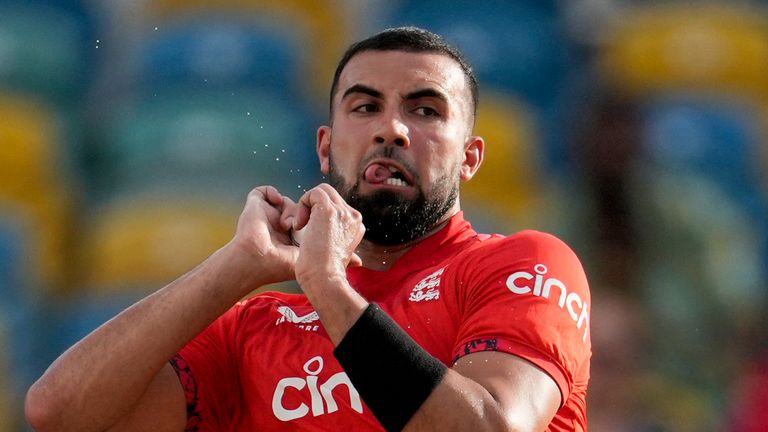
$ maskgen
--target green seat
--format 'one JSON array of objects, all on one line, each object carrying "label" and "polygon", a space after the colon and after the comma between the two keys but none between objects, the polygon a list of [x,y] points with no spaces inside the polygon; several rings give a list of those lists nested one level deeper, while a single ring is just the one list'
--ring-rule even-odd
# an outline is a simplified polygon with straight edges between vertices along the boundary
[{"label": "green seat", "polygon": [[252,91],[226,92],[197,92],[179,91],[145,98],[114,117],[103,136],[104,159],[103,176],[111,181],[105,188],[111,193],[116,193],[146,190],[169,185],[234,193],[240,199],[254,186],[265,184],[275,185],[282,191],[296,195],[311,183],[316,182],[315,130],[309,117],[293,102],[268,93]]},{"label": "green seat", "polygon": [[67,10],[28,3],[0,4],[0,86],[23,91],[27,93],[41,96],[47,100],[64,104],[76,101],[87,83],[87,78],[90,56],[86,44],[88,32],[88,24],[75,14],[65,11]]}]

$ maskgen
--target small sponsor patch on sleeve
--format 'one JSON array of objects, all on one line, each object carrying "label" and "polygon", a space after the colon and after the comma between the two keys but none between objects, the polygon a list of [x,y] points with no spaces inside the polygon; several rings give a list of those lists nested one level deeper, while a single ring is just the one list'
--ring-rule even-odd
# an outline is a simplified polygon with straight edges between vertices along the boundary
[{"label": "small sponsor patch on sleeve", "polygon": [[498,351],[498,338],[480,338],[482,339],[477,339],[467,342],[464,346],[463,355],[456,356],[453,360],[453,364],[462,356],[477,352],[494,351]]}]

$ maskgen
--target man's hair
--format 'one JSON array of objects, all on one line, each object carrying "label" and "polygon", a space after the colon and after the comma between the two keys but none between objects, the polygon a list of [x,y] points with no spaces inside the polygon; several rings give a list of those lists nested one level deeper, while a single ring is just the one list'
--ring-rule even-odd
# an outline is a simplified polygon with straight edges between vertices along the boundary
[{"label": "man's hair", "polygon": [[338,81],[343,70],[349,61],[357,54],[367,51],[402,51],[415,53],[428,52],[446,55],[456,61],[460,66],[470,87],[472,99],[472,115],[476,116],[479,95],[478,84],[474,72],[462,53],[456,48],[448,43],[439,35],[421,28],[410,26],[387,29],[368,38],[352,44],[346,51],[340,60],[336,69],[330,93],[330,115],[333,116],[333,105],[334,97],[338,89]]}]

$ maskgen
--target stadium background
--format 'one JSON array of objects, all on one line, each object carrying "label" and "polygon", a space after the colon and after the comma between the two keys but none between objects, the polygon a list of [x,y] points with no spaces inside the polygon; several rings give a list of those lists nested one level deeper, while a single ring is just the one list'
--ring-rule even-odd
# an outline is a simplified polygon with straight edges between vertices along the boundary
[{"label": "stadium background", "polygon": [[[24,390],[61,351],[134,299],[171,281],[229,239],[246,192],[254,185],[271,182],[294,197],[319,180],[314,151],[315,128],[327,118],[327,90],[336,60],[349,41],[389,26],[414,23],[441,33],[467,53],[482,83],[477,132],[488,140],[487,160],[478,177],[463,188],[462,203],[479,230],[511,232],[524,228],[548,230],[567,240],[583,259],[593,289],[592,334],[594,353],[589,409],[591,431],[768,431],[768,300],[768,218],[766,214],[766,102],[768,94],[768,11],[762,2],[733,1],[529,0],[225,0],[0,0],[0,432],[26,431],[21,413]],[[272,288],[296,290],[286,283]]]}]

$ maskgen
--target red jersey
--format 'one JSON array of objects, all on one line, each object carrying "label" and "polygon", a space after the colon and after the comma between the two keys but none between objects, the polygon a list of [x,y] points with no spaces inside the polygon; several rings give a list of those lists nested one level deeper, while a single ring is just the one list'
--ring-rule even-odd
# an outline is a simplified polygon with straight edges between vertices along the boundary
[{"label": "red jersey", "polygon": [[[445,228],[414,246],[386,272],[354,267],[347,274],[350,284],[370,301],[378,304],[425,350],[450,367],[458,358],[476,351],[500,351],[524,358],[548,373],[559,387],[563,402],[548,431],[586,431],[586,400],[591,350],[589,327],[590,295],[584,272],[574,253],[562,242],[551,235],[528,230],[512,236],[479,235],[460,214],[453,217]],[[181,378],[188,399],[188,430],[211,431],[361,430],[383,430],[333,355],[333,346],[312,306],[303,294],[264,293],[237,304],[188,344],[172,362]]]}]

